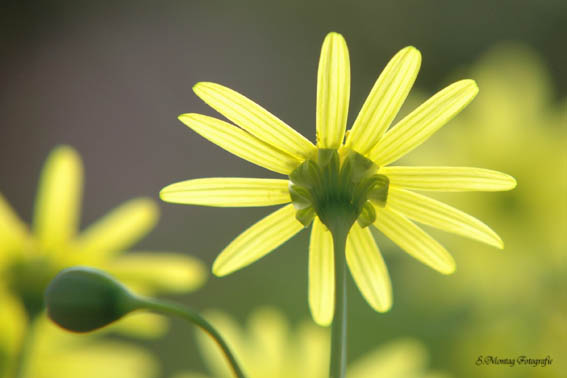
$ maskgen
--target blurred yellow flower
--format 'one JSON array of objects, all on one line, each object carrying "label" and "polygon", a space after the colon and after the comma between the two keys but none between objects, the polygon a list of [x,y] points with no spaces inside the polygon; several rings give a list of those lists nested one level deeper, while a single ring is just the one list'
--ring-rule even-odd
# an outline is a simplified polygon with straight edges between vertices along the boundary
[{"label": "blurred yellow flower", "polygon": [[371,232],[366,226],[371,223],[410,255],[444,274],[452,273],[456,267],[453,258],[442,246],[411,220],[502,248],[503,244],[498,235],[482,222],[456,209],[413,191],[496,191],[513,189],[517,183],[511,176],[486,169],[462,167],[405,167],[389,165],[420,145],[464,108],[477,95],[478,89],[473,80],[461,80],[440,91],[388,130],[413,85],[421,63],[420,52],[412,47],[405,47],[393,57],[379,77],[350,130],[345,133],[350,93],[350,66],[347,45],[340,33],[329,33],[323,43],[318,74],[316,122],[317,146],[256,103],[222,85],[211,83],[198,83],[193,89],[205,102],[238,126],[201,114],[182,114],[179,119],[202,136],[237,156],[275,172],[288,175],[290,180],[239,178],[205,178],[176,183],[163,188],[159,196],[166,202],[228,207],[263,206],[291,203],[264,218],[241,234],[223,250],[214,263],[213,274],[223,276],[254,262],[276,248],[313,222],[309,251],[309,302],[312,315],[317,323],[327,326],[333,320],[335,284],[332,235],[327,228],[326,211],[337,203],[346,204],[348,216],[359,220],[351,228],[346,245],[346,260],[355,281],[366,301],[376,310],[382,312],[390,309],[392,302],[391,285],[386,267]]},{"label": "blurred yellow flower", "polygon": [[[370,223],[412,256],[442,273],[449,274],[455,270],[454,260],[442,246],[411,220],[502,248],[503,244],[498,235],[482,222],[456,209],[413,191],[487,191],[510,190],[517,184],[512,177],[502,173],[485,169],[462,167],[410,167],[388,166],[421,144],[465,107],[477,95],[478,89],[473,80],[461,80],[440,91],[387,131],[414,83],[421,61],[420,52],[412,47],[405,47],[393,57],[378,79],[350,130],[345,133],[350,94],[350,68],[346,43],[340,34],[329,32],[323,44],[319,66],[317,96],[317,146],[251,100],[219,84],[198,83],[193,89],[204,101],[238,126],[202,114],[183,114],[178,118],[193,130],[235,155],[275,172],[289,175],[289,180],[238,178],[208,178],[185,181],[166,186],[159,195],[166,202],[228,207],[263,206],[290,203],[255,224],[230,243],[217,258],[213,266],[213,274],[223,276],[250,264],[270,252],[302,230],[314,218],[309,251],[309,302],[312,315],[317,323],[327,326],[333,320],[335,287],[332,236],[326,227],[325,210],[336,201],[345,201],[360,224],[354,223],[347,238],[346,259],[353,277],[366,301],[376,310],[381,312],[389,310],[392,304],[390,279],[379,250],[369,229],[363,228]],[[337,152],[341,160],[333,166],[332,161]]]},{"label": "blurred yellow flower", "polygon": [[[244,366],[249,377],[254,378],[268,377],[273,378],[321,378],[328,377],[329,343],[329,334],[326,329],[319,328],[312,323],[305,321],[293,330],[282,313],[272,308],[262,308],[256,310],[250,315],[246,329],[242,329],[235,321],[223,313],[212,311],[206,316],[227,339],[228,344],[233,346],[237,356]],[[385,377],[392,378],[436,378],[447,377],[443,374],[427,371],[427,351],[421,343],[412,339],[401,339],[389,343],[366,354],[350,365],[347,372],[349,378]],[[198,332],[197,337],[199,348],[210,375],[217,378],[231,378],[231,371],[224,358],[212,340],[202,332]],[[202,374],[193,372],[179,373],[175,378],[207,378]]]},{"label": "blurred yellow flower", "polygon": [[[54,149],[49,156],[42,172],[35,207],[32,231],[19,219],[4,197],[0,193],[0,319],[9,319],[0,323],[0,378],[14,369],[27,331],[43,311],[43,293],[50,280],[63,268],[78,264],[94,266],[107,270],[137,290],[147,293],[159,291],[179,292],[196,289],[205,281],[206,273],[203,264],[195,258],[179,254],[165,253],[138,253],[122,255],[125,250],[143,237],[156,223],[159,209],[151,199],[141,198],[128,201],[77,236],[82,185],[82,165],[77,151],[67,146],[61,146]],[[165,322],[155,315],[144,315],[131,318],[117,324],[115,328],[142,336],[151,336],[164,331]],[[102,344],[93,344],[83,350],[73,347],[74,352],[83,361],[92,350],[93,362],[101,359],[106,352],[101,354]],[[63,375],[67,370],[61,367],[57,376],[76,376],[80,373],[75,370],[73,374]],[[51,354],[60,349],[47,342]],[[142,356],[141,352],[132,351],[129,356]],[[61,357],[57,362],[62,364],[69,359]],[[40,333],[32,338],[43,338]],[[38,366],[33,360],[30,366]],[[40,377],[34,373],[29,377]],[[117,345],[111,348],[122,348]]]},{"label": "blurred yellow flower", "polygon": [[[99,338],[73,334],[62,331],[50,322],[46,317],[42,317],[34,325],[35,331],[32,345],[29,345],[26,368],[24,373],[20,373],[19,377],[26,378],[78,377],[85,378],[148,378],[155,377],[158,369],[153,356],[139,348],[117,341],[104,341]],[[23,308],[15,301],[10,302],[4,297],[0,297],[0,335],[13,334],[21,334],[27,326]],[[0,336],[0,350],[11,354],[7,360],[0,363],[1,368],[15,369],[14,361],[17,356],[18,346],[16,342],[11,342]],[[12,378],[16,375],[10,374],[10,370],[0,370],[0,377]]]},{"label": "blurred yellow flower", "polygon": [[[452,359],[465,371],[471,356],[492,351],[503,353],[516,352],[533,356],[554,356],[557,363],[530,373],[530,377],[564,377],[565,370],[558,359],[567,344],[567,261],[565,254],[567,243],[567,148],[567,98],[554,92],[553,79],[541,57],[528,46],[508,43],[496,46],[486,52],[468,73],[476,78],[484,93],[464,115],[456,120],[454,128],[449,129],[413,156],[411,161],[437,161],[446,150],[457,162],[478,161],[484,166],[509,172],[522,184],[514,192],[480,198],[475,196],[443,198],[461,207],[472,209],[480,216],[490,218],[508,240],[507,253],[491,255],[490,263],[478,258],[483,249],[452,239],[451,244],[464,252],[459,255],[459,263],[463,266],[452,282],[458,289],[446,290],[444,283],[433,284],[421,299],[423,306],[467,308],[470,314],[456,336]],[[493,368],[483,370],[483,378],[516,378],[518,371]],[[420,272],[404,272],[412,275]]]}]

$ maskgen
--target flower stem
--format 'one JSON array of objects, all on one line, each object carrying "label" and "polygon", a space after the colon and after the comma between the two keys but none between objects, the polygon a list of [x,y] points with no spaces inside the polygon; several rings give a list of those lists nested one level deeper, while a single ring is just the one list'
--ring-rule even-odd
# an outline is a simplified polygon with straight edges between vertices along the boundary
[{"label": "flower stem", "polygon": [[186,307],[177,304],[164,301],[147,298],[139,298],[139,307],[147,309],[156,312],[179,317],[196,325],[202,329],[211,336],[220,348],[228,361],[236,378],[245,378],[244,374],[230,349],[220,334],[212,325],[196,312]]},{"label": "flower stem", "polygon": [[28,361],[31,353],[32,347],[34,341],[35,331],[38,321],[38,315],[31,317],[26,328],[22,342],[17,360],[17,364],[15,368],[16,372],[15,377],[18,378],[24,378],[27,374]]},{"label": "flower stem", "polygon": [[331,350],[330,373],[330,378],[345,378],[347,358],[347,298],[346,261],[345,253],[346,245],[346,241],[350,226],[347,227],[343,224],[336,227],[332,227],[331,232],[333,236],[335,271],[335,310],[331,333]]}]

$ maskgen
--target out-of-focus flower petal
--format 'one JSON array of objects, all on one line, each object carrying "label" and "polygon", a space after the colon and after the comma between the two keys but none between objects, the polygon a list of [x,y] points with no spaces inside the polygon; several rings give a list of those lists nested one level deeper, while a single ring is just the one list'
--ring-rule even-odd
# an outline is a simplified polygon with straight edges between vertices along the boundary
[{"label": "out-of-focus flower petal", "polygon": [[35,235],[39,242],[44,253],[53,252],[61,253],[60,248],[70,241],[75,235],[78,230],[83,176],[82,165],[80,157],[74,149],[68,146],[59,146],[52,151],[48,157],[42,172],[38,189],[34,215],[33,230]]},{"label": "out-of-focus flower petal", "polygon": [[126,202],[113,210],[95,223],[90,226],[77,237],[73,244],[73,248],[86,259],[94,262],[103,261],[108,258],[124,251],[142,238],[153,228],[157,221],[158,217],[158,209],[154,201],[148,198],[137,198]]},{"label": "out-of-focus flower petal", "polygon": [[195,290],[203,284],[206,279],[206,270],[204,264],[200,261],[193,257],[179,254],[163,253],[135,252],[115,258],[101,266],[101,267],[127,284],[131,284],[136,288],[146,293],[152,293],[164,291],[173,292],[179,292],[191,290]]}]

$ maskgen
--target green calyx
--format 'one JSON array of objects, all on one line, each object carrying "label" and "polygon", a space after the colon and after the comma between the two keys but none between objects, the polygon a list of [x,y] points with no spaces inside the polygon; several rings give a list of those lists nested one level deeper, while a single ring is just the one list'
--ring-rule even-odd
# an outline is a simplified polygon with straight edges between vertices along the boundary
[{"label": "green calyx", "polygon": [[388,177],[376,173],[378,168],[373,162],[356,152],[349,150],[341,157],[336,149],[319,149],[316,160],[308,159],[298,166],[289,176],[290,180],[289,190],[292,201],[296,209],[296,218],[307,227],[316,215],[329,227],[338,215],[344,218],[347,223],[357,221],[363,228],[374,222],[376,218],[375,205],[382,207],[386,205],[389,183]]}]

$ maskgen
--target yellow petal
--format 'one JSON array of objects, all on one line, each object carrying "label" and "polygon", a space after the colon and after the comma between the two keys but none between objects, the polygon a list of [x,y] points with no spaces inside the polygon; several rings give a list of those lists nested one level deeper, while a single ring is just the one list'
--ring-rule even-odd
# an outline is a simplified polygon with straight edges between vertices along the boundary
[{"label": "yellow petal", "polygon": [[388,205],[395,210],[416,221],[445,231],[454,233],[477,240],[496,247],[502,249],[504,245],[500,237],[491,229],[481,221],[467,214],[448,205],[425,196],[406,190],[392,187],[389,191],[388,198]]},{"label": "yellow petal", "polygon": [[206,269],[202,262],[193,257],[185,255],[169,253],[132,253],[115,258],[106,264],[102,265],[104,269],[121,280],[127,285],[131,283],[133,286],[142,290],[146,293],[152,293],[164,291],[175,292],[194,290],[202,285],[206,279]]},{"label": "yellow petal", "polygon": [[313,144],[292,128],[272,114],[254,102],[242,95],[222,85],[208,82],[200,82],[193,87],[194,92],[204,101],[213,108],[240,127],[264,142],[301,160],[308,158],[313,152],[315,148]]},{"label": "yellow petal", "polygon": [[347,138],[347,146],[360,153],[366,155],[375,145],[398,113],[416,79],[421,63],[421,55],[419,51],[410,45],[398,52],[390,61],[380,75],[360,111]]},{"label": "yellow petal", "polygon": [[334,310],[335,283],[334,278],[335,273],[334,269],[333,240],[330,232],[316,216],[312,228],[309,249],[309,305],[314,321],[321,326],[329,326],[333,320]]},{"label": "yellow petal", "polygon": [[66,244],[76,233],[78,229],[83,177],[81,160],[77,152],[69,146],[58,146],[49,155],[42,171],[36,200],[33,226],[34,232],[37,237],[44,252],[54,252]]},{"label": "yellow petal", "polygon": [[90,226],[82,233],[78,236],[73,245],[77,252],[94,262],[99,261],[104,261],[104,259],[123,251],[133,245],[146,235],[154,226],[158,218],[158,209],[154,201],[148,198],[137,198],[129,201],[121,205]]},{"label": "yellow petal", "polygon": [[213,143],[241,158],[249,161],[257,165],[273,171],[279,173],[287,175],[297,167],[303,160],[292,156],[285,152],[276,148],[241,129],[226,122],[207,116],[193,113],[179,115],[179,120],[199,134]]},{"label": "yellow petal", "polygon": [[202,205],[224,207],[234,207],[267,206],[281,204],[290,202],[291,200],[288,188],[289,180],[273,179],[231,178],[204,178],[180,182],[169,185],[161,190],[160,194],[160,198],[167,202],[198,205]]},{"label": "yellow petal", "polygon": [[417,167],[392,166],[382,168],[379,172],[389,177],[391,186],[397,186],[415,190],[440,191],[452,192],[463,191],[504,191],[513,189],[516,185],[516,181],[512,176],[496,171],[481,168],[461,167]]},{"label": "yellow petal", "polygon": [[444,274],[450,274],[454,272],[455,268],[455,262],[451,255],[436,241],[424,231],[398,212],[386,206],[385,208],[376,208],[377,216],[374,225],[390,239],[402,249],[415,258],[434,269]]},{"label": "yellow petal", "polygon": [[20,219],[0,192],[0,266],[4,260],[4,259],[15,253],[22,251],[28,237],[28,232],[27,227]]},{"label": "yellow petal", "polygon": [[383,312],[388,311],[392,305],[392,289],[388,271],[377,245],[368,227],[363,229],[355,222],[348,235],[346,250],[346,259],[351,273],[359,289],[366,300],[376,311]]},{"label": "yellow petal", "polygon": [[440,91],[390,129],[370,152],[370,159],[374,161],[381,167],[395,161],[427,140],[431,135],[448,122],[471,102],[478,92],[478,88],[474,80],[461,80]]},{"label": "yellow petal", "polygon": [[293,204],[289,204],[274,212],[261,220],[242,233],[227,246],[216,259],[213,265],[213,273],[218,276],[223,276],[233,272],[254,262],[275,249],[303,229],[303,225],[295,219],[295,209]]},{"label": "yellow petal", "polygon": [[323,43],[318,70],[316,123],[317,141],[318,147],[323,148],[331,148],[338,149],[342,144],[347,121],[350,91],[350,68],[348,48],[344,39],[340,34],[332,32],[327,35]]}]

